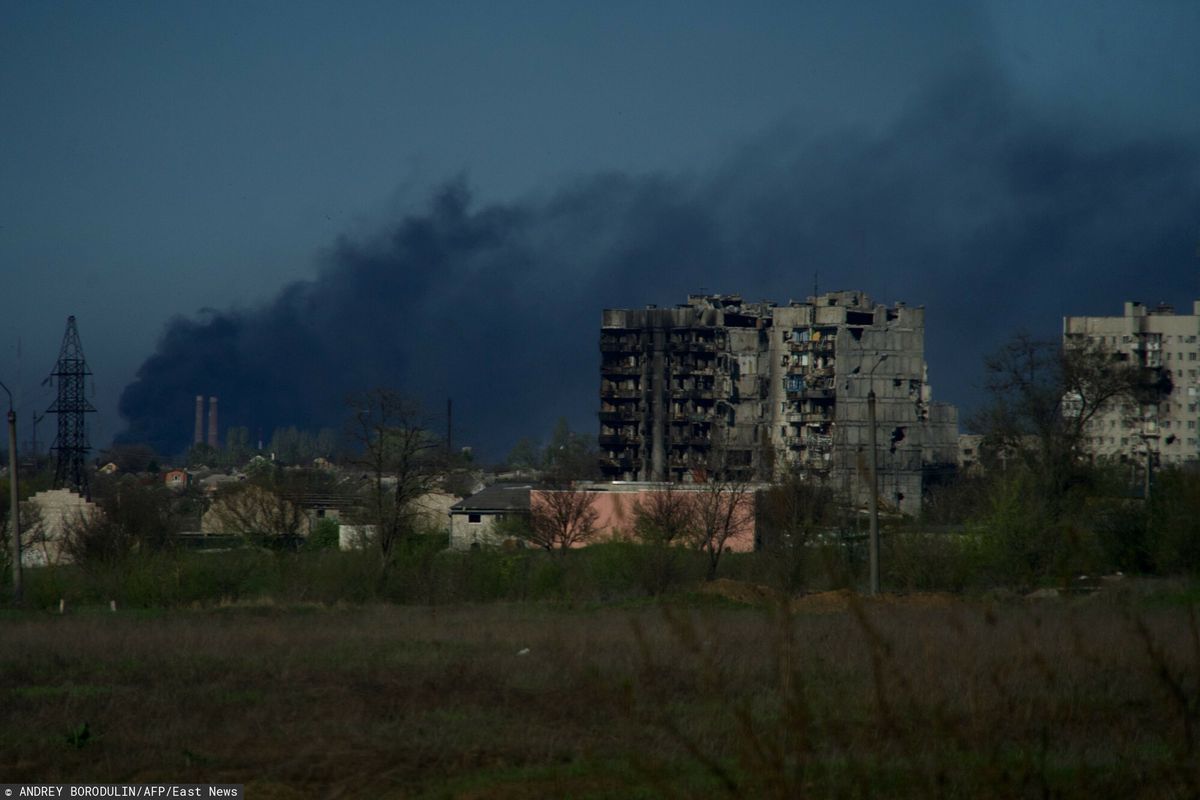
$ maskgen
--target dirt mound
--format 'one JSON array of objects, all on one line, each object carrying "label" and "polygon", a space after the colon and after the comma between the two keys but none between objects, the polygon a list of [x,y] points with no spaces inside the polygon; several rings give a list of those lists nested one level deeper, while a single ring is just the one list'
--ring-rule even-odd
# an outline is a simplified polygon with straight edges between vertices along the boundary
[{"label": "dirt mound", "polygon": [[735,602],[753,605],[761,605],[778,604],[784,600],[784,596],[779,592],[767,586],[728,579],[718,579],[703,584],[700,588],[700,593],[716,595]]},{"label": "dirt mound", "polygon": [[952,594],[936,592],[922,592],[906,594],[882,594],[874,598],[861,595],[846,589],[814,593],[798,597],[792,601],[791,608],[794,612],[811,613],[826,613],[846,611],[855,603],[861,603],[868,606],[881,605],[924,608],[945,607],[959,603],[961,599]]},{"label": "dirt mound", "polygon": [[844,589],[807,594],[792,600],[790,609],[795,612],[812,613],[828,613],[848,610],[852,602],[860,602],[864,599],[849,590]]},{"label": "dirt mound", "polygon": [[905,606],[922,607],[945,607],[963,602],[961,597],[950,593],[942,592],[914,592],[916,593],[893,595],[883,595],[879,598],[881,602]]},{"label": "dirt mound", "polygon": [[[944,607],[960,603],[961,599],[951,593],[937,592],[920,592],[905,594],[882,594],[874,599],[847,589],[808,593],[790,600],[789,607],[793,612],[808,613],[829,613],[849,610],[854,603],[874,604],[910,607]],[[703,584],[700,588],[701,593],[714,595],[743,604],[764,606],[777,605],[785,600],[785,596],[780,592],[767,586],[728,579],[719,579]]]}]

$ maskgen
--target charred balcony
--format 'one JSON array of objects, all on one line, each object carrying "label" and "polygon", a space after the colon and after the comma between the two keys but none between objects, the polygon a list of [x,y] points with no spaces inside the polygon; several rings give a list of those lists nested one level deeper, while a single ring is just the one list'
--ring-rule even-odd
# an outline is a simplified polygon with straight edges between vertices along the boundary
[{"label": "charred balcony", "polygon": [[606,377],[609,376],[617,377],[626,376],[641,376],[643,369],[642,365],[637,363],[630,363],[622,361],[605,362],[601,366],[601,375]]},{"label": "charred balcony", "polygon": [[602,353],[636,353],[641,351],[641,344],[638,335],[603,335],[600,342],[600,349]]},{"label": "charred balcony", "polygon": [[602,423],[618,423],[623,421],[636,422],[641,418],[641,412],[635,407],[625,403],[623,406],[602,409],[599,413],[599,418]]}]

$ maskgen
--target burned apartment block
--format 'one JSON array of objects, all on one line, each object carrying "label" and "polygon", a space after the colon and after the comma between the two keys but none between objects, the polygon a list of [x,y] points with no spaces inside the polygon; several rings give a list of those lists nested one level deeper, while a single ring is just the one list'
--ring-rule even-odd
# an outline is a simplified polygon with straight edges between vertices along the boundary
[{"label": "burned apartment block", "polygon": [[909,514],[919,510],[924,486],[952,469],[957,459],[957,413],[951,405],[932,403],[924,358],[924,308],[875,305],[863,292],[842,290],[783,305],[745,302],[737,295],[694,295],[675,308],[609,309],[602,312],[600,443],[603,471],[610,480],[701,481],[715,469],[756,480],[773,480],[792,468],[828,482],[854,503],[865,503],[868,493],[869,438],[867,396],[873,387],[876,397],[876,450],[881,502]]},{"label": "burned apartment block", "polygon": [[1130,398],[1109,405],[1092,419],[1084,433],[1088,451],[1103,460],[1143,462],[1147,454],[1161,465],[1179,465],[1200,460],[1200,300],[1196,300],[1190,314],[1178,313],[1170,304],[1150,307],[1138,302],[1125,302],[1122,316],[1068,316],[1063,319],[1064,343],[1069,346],[1092,346],[1112,353],[1118,363],[1138,366],[1159,391],[1138,401]]}]

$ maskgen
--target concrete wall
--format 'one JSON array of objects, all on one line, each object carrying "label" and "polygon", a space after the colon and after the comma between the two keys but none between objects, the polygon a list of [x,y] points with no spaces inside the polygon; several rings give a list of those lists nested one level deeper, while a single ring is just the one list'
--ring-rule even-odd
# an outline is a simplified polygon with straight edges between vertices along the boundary
[{"label": "concrete wall", "polygon": [[22,564],[26,566],[43,566],[70,563],[70,557],[63,551],[64,541],[73,526],[88,523],[103,514],[97,506],[69,489],[40,491],[24,503],[31,508],[36,516],[36,524],[22,531]]},{"label": "concrete wall", "polygon": [[[516,541],[502,539],[495,531],[495,525],[505,514],[497,512],[478,511],[470,512],[465,511],[457,512],[449,513],[449,536],[450,548],[456,550],[466,550],[476,547],[516,546]],[[470,521],[472,516],[478,516],[479,522]]]},{"label": "concrete wall", "polygon": [[376,542],[376,527],[372,525],[339,524],[339,549],[344,551],[368,549]]},{"label": "concrete wall", "polygon": [[[608,488],[585,488],[578,490],[585,492],[591,499],[591,505],[597,511],[596,533],[587,543],[611,541],[635,541],[637,537],[634,528],[638,504],[647,502],[656,493],[666,491],[662,486],[615,485]],[[742,522],[725,543],[727,549],[734,552],[749,552],[755,548],[755,487],[747,487],[737,502],[746,504]],[[704,485],[675,485],[670,490],[692,498],[697,502],[712,491],[712,487]],[[551,490],[534,490],[531,494],[531,506],[535,508],[543,502]],[[732,494],[726,491],[726,498]]]}]

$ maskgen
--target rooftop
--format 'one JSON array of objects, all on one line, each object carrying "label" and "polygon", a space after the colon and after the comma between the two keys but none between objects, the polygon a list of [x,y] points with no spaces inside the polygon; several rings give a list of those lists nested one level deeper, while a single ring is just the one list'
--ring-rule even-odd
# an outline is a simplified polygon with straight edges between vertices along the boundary
[{"label": "rooftop", "polygon": [[515,484],[503,484],[497,483],[450,506],[450,512],[468,512],[491,511],[499,512],[512,511],[530,511],[530,492],[533,486],[529,483]]}]

